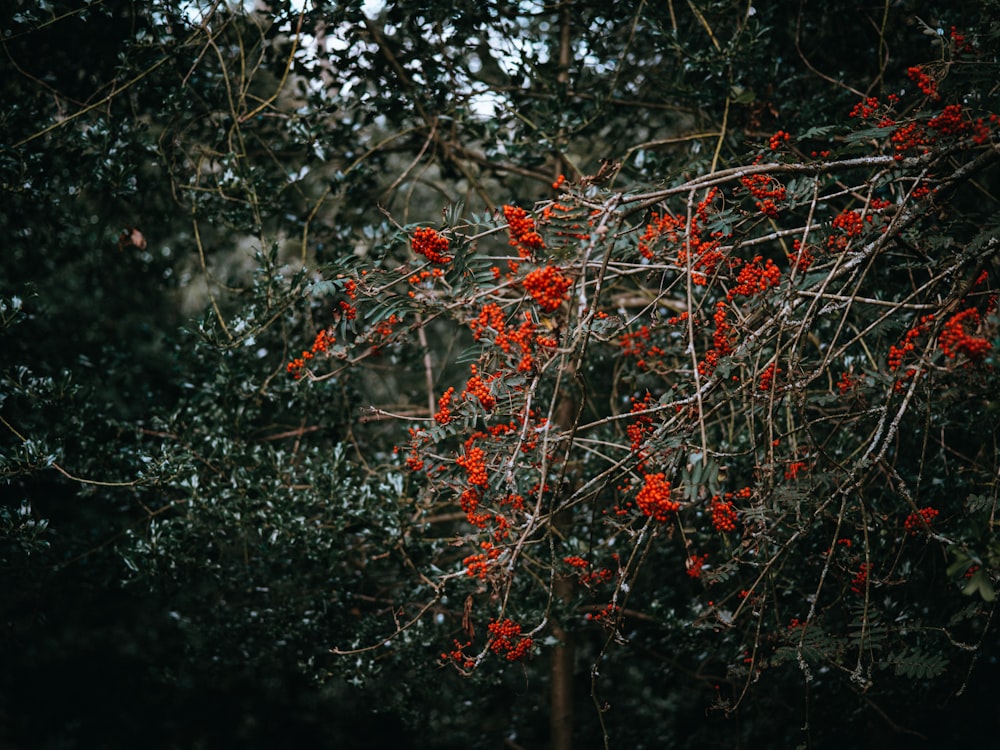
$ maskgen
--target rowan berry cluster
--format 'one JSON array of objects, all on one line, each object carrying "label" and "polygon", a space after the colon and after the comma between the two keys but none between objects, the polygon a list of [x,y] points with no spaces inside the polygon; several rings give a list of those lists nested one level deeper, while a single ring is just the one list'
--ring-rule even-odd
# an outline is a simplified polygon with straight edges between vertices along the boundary
[{"label": "rowan berry cluster", "polygon": [[451,420],[450,404],[455,391],[455,387],[449,387],[438,401],[438,410],[434,416],[435,421],[441,425],[447,425]]},{"label": "rowan berry cluster", "polygon": [[557,267],[549,265],[532,271],[525,276],[523,283],[525,289],[543,312],[551,313],[558,309],[567,297],[567,292],[572,284],[572,280],[561,274]]},{"label": "rowan berry cluster", "polygon": [[845,371],[841,375],[837,383],[837,388],[841,395],[845,395],[857,386],[858,382],[849,372]]},{"label": "rowan berry cluster", "polygon": [[544,240],[536,230],[535,222],[524,209],[515,206],[505,205],[503,209],[504,219],[508,224],[509,244],[517,249],[519,256],[526,259],[534,257],[535,253],[545,247]]},{"label": "rowan berry cluster", "polygon": [[516,661],[524,658],[529,655],[533,646],[533,641],[530,637],[521,635],[521,625],[507,618],[501,621],[491,621],[487,626],[490,636],[489,648],[493,653],[503,656],[509,661]]},{"label": "rowan berry cluster", "polygon": [[939,344],[946,357],[954,360],[959,354],[963,354],[972,362],[980,362],[993,346],[987,339],[971,335],[966,332],[966,328],[977,329],[981,323],[979,312],[974,308],[967,308],[951,317],[944,324],[938,339]]},{"label": "rowan berry cluster", "polygon": [[323,329],[317,334],[311,347],[309,350],[304,350],[299,357],[293,359],[286,366],[286,371],[295,379],[299,379],[308,361],[314,358],[317,354],[325,352],[335,343],[336,339],[332,334],[329,329]]},{"label": "rowan berry cluster", "polygon": [[794,269],[800,272],[805,273],[813,263],[815,259],[809,247],[802,244],[801,240],[797,239],[793,241],[793,252],[787,255],[788,261]]},{"label": "rowan berry cluster", "polygon": [[476,397],[485,410],[490,411],[496,406],[496,399],[492,393],[488,383],[479,375],[476,365],[470,365],[472,376],[467,380],[465,391],[469,394]]},{"label": "rowan berry cluster", "polygon": [[921,532],[927,530],[940,512],[936,509],[932,507],[926,507],[908,515],[904,523],[904,528],[912,535],[916,535]]},{"label": "rowan berry cluster", "polygon": [[466,567],[466,575],[477,578],[482,580],[487,578],[491,568],[502,553],[502,550],[494,545],[491,541],[483,541],[480,546],[485,551],[482,553],[468,556],[463,559],[463,563]]},{"label": "rowan berry cluster", "polygon": [[718,496],[714,496],[710,506],[713,527],[718,531],[723,533],[735,531],[738,518],[735,508],[731,499],[724,500]]},{"label": "rowan berry cluster", "polygon": [[909,122],[895,129],[890,136],[889,140],[895,152],[894,160],[901,161],[904,157],[906,152],[913,151],[920,153],[926,153],[929,146],[934,143],[934,139],[923,126],[916,122]]},{"label": "rowan berry cluster", "polygon": [[950,136],[959,136],[969,131],[971,123],[963,119],[962,104],[951,104],[944,107],[940,114],[927,121],[927,128],[938,131],[941,135]]},{"label": "rowan berry cluster", "polygon": [[891,371],[896,371],[901,364],[903,357],[915,350],[916,345],[915,342],[920,336],[926,334],[929,323],[933,321],[933,314],[928,314],[921,317],[918,323],[909,330],[899,344],[890,346],[888,357],[888,366]]},{"label": "rowan berry cluster", "polygon": [[787,200],[787,188],[768,174],[754,174],[740,178],[742,184],[757,200],[755,204],[758,210],[765,215],[775,219],[778,215],[779,208],[777,204]]},{"label": "rowan berry cluster", "polygon": [[440,660],[445,663],[451,663],[464,670],[470,670],[474,668],[475,664],[475,660],[464,653],[464,650],[472,645],[471,640],[464,644],[454,639],[452,651],[440,653]]},{"label": "rowan berry cluster", "polygon": [[636,358],[636,367],[641,370],[646,370],[657,360],[665,355],[665,351],[658,345],[650,345],[651,333],[649,325],[642,325],[637,331],[623,333],[619,338],[619,344],[623,356]]},{"label": "rowan berry cluster", "polygon": [[595,615],[588,612],[584,619],[595,621],[607,626],[614,626],[621,612],[621,607],[610,602]]},{"label": "rowan berry cluster", "polygon": [[937,81],[920,66],[912,66],[907,69],[907,75],[917,86],[925,96],[935,101],[940,98],[937,86]]},{"label": "rowan berry cluster", "polygon": [[771,391],[775,379],[782,371],[782,369],[772,362],[761,374],[758,383],[758,389],[762,391]]},{"label": "rowan berry cluster", "polygon": [[532,369],[534,362],[534,354],[536,345],[546,349],[555,347],[556,343],[551,337],[536,335],[537,326],[530,312],[524,312],[521,324],[516,328],[509,328],[506,323],[503,312],[497,303],[490,302],[482,307],[478,316],[469,323],[475,340],[479,341],[491,331],[494,344],[506,354],[510,354],[516,346],[521,356],[517,366],[518,372],[527,372]]},{"label": "rowan berry cluster", "polygon": [[791,481],[796,480],[800,472],[802,472],[808,468],[808,464],[803,461],[794,461],[789,463],[784,472],[784,477],[786,481]]},{"label": "rowan berry cluster", "polygon": [[416,254],[424,256],[433,263],[445,264],[451,262],[452,258],[446,255],[449,248],[449,239],[431,228],[427,227],[420,227],[415,229],[411,238],[411,247]]},{"label": "rowan berry cluster", "polygon": [[632,422],[627,426],[626,430],[630,440],[631,451],[640,457],[640,463],[644,458],[642,449],[646,436],[652,431],[653,421],[651,414],[636,413],[651,409],[655,404],[653,396],[647,391],[642,399],[632,399],[631,412],[635,415]]},{"label": "rowan berry cluster", "polygon": [[755,256],[752,260],[742,266],[738,274],[735,285],[727,294],[727,298],[731,300],[738,296],[752,296],[764,292],[780,283],[781,275],[780,270],[770,258],[764,260],[762,256]]},{"label": "rowan berry cluster", "polygon": [[644,485],[636,497],[636,504],[644,515],[660,522],[668,521],[673,513],[680,509],[680,504],[671,498],[671,484],[666,478],[665,473],[657,473],[644,475]]},{"label": "rowan berry cluster", "polygon": [[[852,238],[859,236],[863,233],[864,223],[860,211],[852,210],[846,210],[836,216],[832,222],[832,227],[841,233],[830,234],[827,241],[827,249],[831,252],[840,252],[847,249]],[[869,213],[866,218],[869,223],[873,220]]]},{"label": "rowan berry cluster", "polygon": [[871,567],[870,563],[861,563],[857,572],[852,579],[850,589],[854,594],[862,594],[867,584]]},{"label": "rowan berry cluster", "polygon": [[683,268],[690,268],[693,283],[704,286],[725,256],[719,249],[722,232],[711,233],[704,237],[702,227],[707,223],[709,210],[718,193],[718,188],[712,188],[695,207],[689,227],[685,219],[671,215],[654,213],[638,243],[638,250],[643,257],[651,261],[655,259],[655,246],[658,241],[665,239],[667,244],[677,247],[677,266]]},{"label": "rowan berry cluster", "polygon": [[769,138],[769,149],[773,151],[779,149],[783,143],[789,142],[791,136],[787,131],[779,130]]},{"label": "rowan berry cluster", "polygon": [[733,350],[732,336],[731,332],[732,327],[728,322],[728,309],[726,301],[719,300],[716,304],[713,320],[715,327],[713,334],[713,346],[705,352],[697,367],[700,377],[708,377],[715,369],[721,357],[731,354]]},{"label": "rowan berry cluster", "polygon": [[708,557],[708,553],[701,555],[693,554],[687,558],[685,563],[687,575],[692,578],[700,578],[704,566]]},{"label": "rowan berry cluster", "polygon": [[357,309],[348,302],[341,300],[338,304],[339,312],[342,317],[347,320],[354,320],[357,316]]},{"label": "rowan berry cluster", "polygon": [[481,448],[477,446],[468,447],[465,454],[461,455],[456,458],[456,464],[462,467],[466,470],[469,483],[474,486],[486,487],[488,483],[488,477],[485,464],[485,451]]}]

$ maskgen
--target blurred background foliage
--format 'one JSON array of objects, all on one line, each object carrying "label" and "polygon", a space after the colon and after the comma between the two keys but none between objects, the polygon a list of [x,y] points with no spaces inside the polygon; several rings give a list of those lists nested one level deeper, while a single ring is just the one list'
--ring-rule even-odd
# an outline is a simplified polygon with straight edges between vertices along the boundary
[{"label": "blurred background foliage", "polygon": [[[0,191],[0,591],[0,745],[10,748],[360,746],[455,748],[545,747],[547,671],[529,664],[464,679],[434,666],[443,634],[429,615],[377,658],[334,659],[329,650],[378,642],[392,613],[432,596],[406,563],[438,555],[450,540],[412,537],[413,501],[389,431],[364,408],[373,405],[428,417],[420,345],[390,347],[366,370],[303,386],[286,375],[284,365],[325,325],[341,290],[327,281],[360,265],[396,266],[407,256],[398,225],[437,221],[448,205],[487,217],[505,202],[531,206],[560,174],[636,189],[746,161],[755,144],[779,128],[825,141],[862,95],[885,95],[908,85],[907,66],[942,59],[941,40],[953,24],[977,41],[980,62],[947,78],[977,109],[996,112],[997,2],[792,2],[564,0],[560,2],[292,2],[11,0],[0,10]],[[696,632],[676,627],[643,632],[601,665],[613,708],[605,716],[617,747],[911,746],[997,735],[996,646],[982,646],[962,697],[953,694],[965,673],[940,683],[917,674],[874,697],[819,678],[805,696],[795,664],[769,675],[735,717],[717,710],[725,667]],[[585,647],[579,657],[577,745],[600,746]],[[983,441],[996,430],[996,404],[969,409],[969,424],[939,426]],[[648,605],[682,613],[689,595],[684,582]],[[955,212],[996,210],[968,196]],[[443,371],[455,352],[430,352]]]}]

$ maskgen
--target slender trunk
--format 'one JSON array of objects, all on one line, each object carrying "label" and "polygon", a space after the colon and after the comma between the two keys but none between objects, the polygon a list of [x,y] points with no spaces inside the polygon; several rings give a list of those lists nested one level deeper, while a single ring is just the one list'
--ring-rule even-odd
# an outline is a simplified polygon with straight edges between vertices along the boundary
[{"label": "slender trunk", "polygon": [[[573,743],[573,696],[574,648],[571,635],[563,628],[561,623],[555,622],[552,628],[552,635],[561,643],[552,650],[550,675],[551,685],[551,714],[550,718],[551,750],[571,750]],[[554,596],[558,600],[567,600],[572,594],[573,581],[563,576],[558,576],[555,580]]]}]

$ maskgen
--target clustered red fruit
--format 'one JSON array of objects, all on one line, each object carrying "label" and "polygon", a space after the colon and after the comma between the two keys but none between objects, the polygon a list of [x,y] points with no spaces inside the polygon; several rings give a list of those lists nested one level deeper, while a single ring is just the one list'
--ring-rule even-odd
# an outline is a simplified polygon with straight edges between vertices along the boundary
[{"label": "clustered red fruit", "polygon": [[902,341],[897,345],[891,345],[888,357],[888,365],[890,370],[894,371],[898,369],[902,361],[903,357],[915,350],[915,340],[926,333],[928,324],[933,321],[933,315],[928,314],[920,317],[918,324],[911,328],[905,335]]},{"label": "clustered red fruit", "polygon": [[438,411],[434,416],[435,421],[441,425],[445,425],[449,423],[451,419],[450,404],[455,391],[455,387],[449,387],[438,401]]},{"label": "clustered red fruit", "polygon": [[738,518],[735,508],[731,499],[722,500],[719,496],[715,496],[712,500],[710,508],[713,526],[717,531],[725,533],[735,531]]},{"label": "clustered red fruit", "polygon": [[485,453],[483,449],[477,446],[468,448],[464,455],[461,455],[456,458],[456,463],[460,466],[466,469],[469,483],[474,486],[485,487],[488,483],[487,473],[485,465]]},{"label": "clustered red fruit", "polygon": [[642,446],[645,440],[646,435],[652,431],[653,420],[651,415],[636,412],[643,412],[653,407],[655,403],[652,395],[647,391],[642,399],[632,399],[631,413],[635,414],[633,421],[627,426],[626,431],[630,439],[630,445],[632,452],[640,458],[640,466],[644,463],[645,457],[642,451]]},{"label": "clustered red fruit", "polygon": [[759,379],[758,388],[762,391],[770,391],[772,387],[774,380],[782,371],[775,363],[771,363],[763,372]]},{"label": "clustered red fruit", "polygon": [[511,354],[516,346],[520,354],[520,359],[517,366],[517,372],[529,372],[534,365],[535,347],[552,348],[556,345],[556,341],[550,337],[537,334],[537,326],[530,312],[524,312],[521,324],[516,328],[508,327],[502,310],[498,304],[491,302],[482,307],[478,316],[469,323],[475,340],[479,341],[491,332],[494,344],[506,354]]},{"label": "clustered red fruit", "polygon": [[336,341],[335,337],[331,334],[329,329],[323,329],[316,336],[310,350],[304,350],[299,357],[292,360],[286,365],[286,371],[295,379],[299,379],[306,366],[306,362],[313,359],[316,354],[326,352],[332,344]]},{"label": "clustered red fruit", "polygon": [[425,257],[432,262],[443,264],[451,262],[451,258],[446,255],[449,247],[449,240],[432,228],[426,227],[421,227],[414,230],[411,240],[411,245],[414,252]]},{"label": "clustered red fruit", "polygon": [[501,556],[501,549],[494,546],[492,542],[488,541],[483,541],[480,546],[485,551],[480,554],[470,555],[463,559],[463,563],[466,567],[466,574],[470,577],[474,577],[482,580],[486,579],[495,560]]},{"label": "clustered red fruit", "polygon": [[856,594],[861,594],[864,590],[867,584],[871,566],[867,563],[862,563],[859,567],[858,571],[854,576],[851,582],[850,590]]},{"label": "clustered red fruit", "polygon": [[527,259],[533,257],[536,252],[545,247],[544,240],[536,230],[534,219],[530,217],[524,209],[515,206],[505,205],[503,209],[504,217],[508,224],[508,231],[510,239],[509,244],[517,249],[520,257]]},{"label": "clustered red fruit", "polygon": [[756,206],[761,213],[772,218],[777,218],[779,209],[778,203],[785,201],[787,197],[786,187],[769,175],[761,174],[755,174],[742,177],[741,182],[753,197],[757,199]]},{"label": "clustered red fruit", "polygon": [[837,383],[837,387],[840,394],[845,395],[855,388],[858,382],[855,378],[853,378],[849,372],[844,371]]},{"label": "clustered red fruit", "polygon": [[778,150],[782,144],[788,142],[791,136],[787,131],[779,130],[769,138],[769,150]]},{"label": "clustered red fruit", "polygon": [[914,82],[924,95],[931,99],[936,100],[940,98],[937,88],[937,81],[920,66],[912,66],[907,69],[907,76]]},{"label": "clustered red fruit", "polygon": [[521,635],[521,625],[507,618],[501,621],[491,621],[487,626],[490,636],[489,648],[493,653],[504,656],[509,661],[517,661],[529,655],[533,646],[533,641],[530,637]]},{"label": "clustered red fruit", "polygon": [[475,396],[486,411],[490,411],[496,406],[496,400],[491,391],[488,384],[478,373],[476,365],[471,365],[472,376],[467,382],[465,390],[468,394]]},{"label": "clustered red fruit", "polygon": [[689,577],[696,578],[700,578],[702,570],[708,558],[708,553],[701,555],[694,554],[687,558],[686,563],[686,573]]},{"label": "clustered red fruit", "polygon": [[690,268],[692,282],[703,287],[725,257],[719,249],[721,239],[724,235],[720,232],[705,233],[702,228],[707,223],[709,210],[718,193],[718,188],[711,188],[703,200],[696,205],[689,226],[686,220],[668,213],[662,215],[655,213],[638,243],[638,249],[641,255],[649,260],[654,260],[656,243],[663,238],[668,244],[677,247],[676,264],[682,268]]},{"label": "clustered red fruit", "polygon": [[954,315],[944,324],[938,340],[942,350],[946,357],[954,359],[960,354],[964,354],[971,362],[980,362],[991,349],[991,344],[987,339],[971,335],[966,332],[966,326],[973,329],[978,328],[981,322],[979,312],[974,308],[969,308]]},{"label": "clustered red fruit", "polygon": [[572,280],[561,274],[557,267],[549,265],[532,271],[525,276],[523,282],[524,288],[544,312],[551,313],[558,309],[567,297],[567,291],[572,284]]},{"label": "clustered red fruit", "polygon": [[862,219],[861,212],[856,210],[846,210],[836,216],[832,222],[833,229],[840,230],[827,237],[827,250],[831,252],[840,252],[848,249],[852,239],[861,235],[864,227],[864,221],[871,223],[873,214],[868,214],[865,220]]},{"label": "clustered red fruit", "polygon": [[939,515],[939,511],[932,507],[926,507],[908,515],[904,523],[904,527],[912,536],[928,529],[935,518]]},{"label": "clustered red fruit", "polygon": [[657,521],[664,522],[670,519],[671,515],[680,509],[680,504],[671,498],[671,485],[664,472],[655,474],[646,474],[644,478],[644,485],[636,497],[636,503],[643,514]]},{"label": "clustered red fruit", "polygon": [[762,256],[755,256],[752,260],[742,265],[737,278],[737,283],[727,294],[727,298],[731,300],[738,296],[753,296],[764,292],[780,283],[781,272],[770,258],[765,261]]}]

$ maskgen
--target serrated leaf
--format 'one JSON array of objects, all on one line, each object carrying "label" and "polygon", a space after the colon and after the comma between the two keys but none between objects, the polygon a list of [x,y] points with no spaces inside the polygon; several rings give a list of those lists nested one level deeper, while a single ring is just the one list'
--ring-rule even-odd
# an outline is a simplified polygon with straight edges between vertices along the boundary
[{"label": "serrated leaf", "polygon": [[901,656],[895,666],[895,671],[898,676],[908,677],[916,679],[928,679],[936,677],[945,671],[949,662],[947,658],[940,653],[930,653],[914,647],[910,652]]}]

